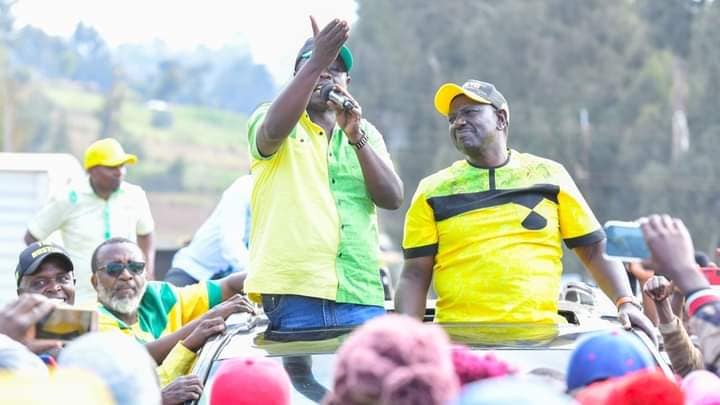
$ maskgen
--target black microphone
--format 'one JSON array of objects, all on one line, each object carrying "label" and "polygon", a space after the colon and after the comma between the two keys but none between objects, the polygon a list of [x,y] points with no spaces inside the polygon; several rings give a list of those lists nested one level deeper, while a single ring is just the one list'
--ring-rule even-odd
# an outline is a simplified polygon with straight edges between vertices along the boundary
[{"label": "black microphone", "polygon": [[322,87],[320,91],[320,97],[325,101],[331,101],[337,105],[341,107],[346,111],[350,111],[357,110],[357,107],[353,101],[343,94],[335,90],[333,84],[327,84]]}]

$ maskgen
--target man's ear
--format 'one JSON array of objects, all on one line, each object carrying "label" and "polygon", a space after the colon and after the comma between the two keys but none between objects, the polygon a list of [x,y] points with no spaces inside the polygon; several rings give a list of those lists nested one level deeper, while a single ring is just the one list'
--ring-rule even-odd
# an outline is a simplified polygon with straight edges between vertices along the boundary
[{"label": "man's ear", "polygon": [[351,80],[351,77],[349,73],[347,73],[346,86],[350,84]]},{"label": "man's ear", "polygon": [[498,121],[497,125],[497,129],[503,131],[507,128],[508,124],[507,115],[507,111],[503,110],[498,110],[497,113]]},{"label": "man's ear", "polygon": [[94,271],[91,275],[91,284],[96,291],[97,291],[97,279],[96,274]]}]

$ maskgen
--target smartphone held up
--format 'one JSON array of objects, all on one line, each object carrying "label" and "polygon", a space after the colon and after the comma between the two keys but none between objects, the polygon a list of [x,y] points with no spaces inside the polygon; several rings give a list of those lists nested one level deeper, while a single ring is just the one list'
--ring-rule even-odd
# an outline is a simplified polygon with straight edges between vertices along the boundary
[{"label": "smartphone held up", "polygon": [[97,311],[90,309],[82,309],[59,304],[47,317],[36,324],[36,338],[41,339],[52,339],[68,341],[87,333],[97,331],[98,319],[98,315]]},{"label": "smartphone held up", "polygon": [[640,262],[650,258],[650,252],[645,242],[643,234],[639,224],[637,222],[617,221],[607,221],[604,226],[604,230],[606,234],[606,248],[604,254],[605,259],[626,262]]}]

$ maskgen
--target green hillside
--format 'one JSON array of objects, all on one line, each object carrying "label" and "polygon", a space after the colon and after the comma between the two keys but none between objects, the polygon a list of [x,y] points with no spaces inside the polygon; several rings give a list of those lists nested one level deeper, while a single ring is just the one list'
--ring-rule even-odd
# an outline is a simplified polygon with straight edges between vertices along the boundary
[{"label": "green hillside", "polygon": [[[146,103],[129,93],[124,98],[116,121],[120,128],[112,134],[121,141],[129,152],[139,154],[140,162],[127,173],[129,179],[142,185],[149,191],[220,191],[240,174],[247,172],[248,164],[245,131],[245,116],[236,113],[202,107],[172,105],[168,108],[172,116],[172,124],[164,129],[152,125],[153,113]],[[86,145],[98,137],[100,126],[99,114],[105,102],[103,94],[66,83],[54,83],[44,87],[45,96],[67,116],[67,129],[72,152],[79,157]]]}]

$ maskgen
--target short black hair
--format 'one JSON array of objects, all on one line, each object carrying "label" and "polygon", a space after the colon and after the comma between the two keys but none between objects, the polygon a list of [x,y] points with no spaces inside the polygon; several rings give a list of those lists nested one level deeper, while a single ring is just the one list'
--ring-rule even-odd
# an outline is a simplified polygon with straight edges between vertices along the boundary
[{"label": "short black hair", "polygon": [[694,255],[695,260],[699,267],[706,267],[710,266],[710,259],[707,254],[701,251],[696,251]]},{"label": "short black hair", "polygon": [[91,269],[94,274],[99,268],[97,261],[97,257],[101,249],[105,247],[110,245],[121,244],[127,244],[138,245],[134,241],[121,237],[114,237],[106,240],[96,247],[92,255],[91,260]]}]

